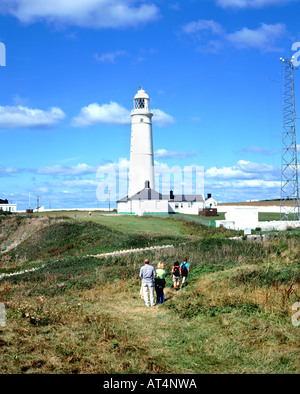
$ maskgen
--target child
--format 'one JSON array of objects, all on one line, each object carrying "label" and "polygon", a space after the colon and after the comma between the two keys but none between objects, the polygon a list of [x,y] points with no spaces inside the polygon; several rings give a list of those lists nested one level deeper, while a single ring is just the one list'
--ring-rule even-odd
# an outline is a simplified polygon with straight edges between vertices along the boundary
[{"label": "child", "polygon": [[185,256],[183,263],[181,263],[180,267],[181,271],[182,281],[181,288],[182,288],[187,285],[187,277],[190,272],[190,268],[188,262],[187,263],[187,259]]},{"label": "child", "polygon": [[172,268],[172,280],[174,284],[174,288],[176,291],[179,290],[179,286],[181,273],[180,264],[177,260],[174,264],[174,266]]}]

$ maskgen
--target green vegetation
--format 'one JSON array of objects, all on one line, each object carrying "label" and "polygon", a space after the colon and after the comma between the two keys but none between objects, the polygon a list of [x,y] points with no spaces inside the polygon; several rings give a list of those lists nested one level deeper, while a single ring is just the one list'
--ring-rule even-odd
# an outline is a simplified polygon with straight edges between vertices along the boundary
[{"label": "green vegetation", "polygon": [[117,250],[146,247],[152,244],[159,245],[174,243],[183,242],[184,238],[162,235],[152,236],[140,234],[127,234],[93,222],[75,222],[65,221],[60,223],[56,223],[49,226],[38,231],[15,248],[6,254],[6,260],[9,256],[12,261],[42,261],[53,258],[57,256],[68,255],[97,254],[109,252]]},{"label": "green vegetation", "polygon": [[[34,264],[65,256],[94,255],[108,252],[165,245],[178,245],[184,242],[204,237],[231,237],[234,233],[223,228],[214,229],[196,222],[166,218],[109,216],[95,215],[89,220],[85,217],[73,219],[67,216],[59,217],[53,217],[36,216],[23,216],[16,216],[4,222],[0,233],[1,249],[4,254],[0,255],[0,272],[11,272],[15,269],[27,269]],[[16,238],[22,241],[16,243]],[[26,235],[30,226],[31,231]]]},{"label": "green vegetation", "polygon": [[[67,218],[74,219],[76,214],[77,216],[76,221],[90,221],[107,226],[115,230],[122,231],[126,233],[135,233],[156,234],[181,235],[186,233],[184,227],[187,221],[195,221],[200,224],[208,225],[210,221],[220,220],[224,219],[224,214],[220,214],[220,216],[211,218],[192,215],[185,215],[181,214],[171,215],[161,215],[158,217],[148,216],[144,217],[124,215],[106,215],[100,212],[92,212],[91,217],[87,216],[81,211],[67,211],[62,214]],[[46,214],[42,213],[36,214],[39,216],[44,216],[46,215],[53,218],[58,218],[62,215],[58,212],[51,212]]]},{"label": "green vegetation", "polygon": [[[0,282],[0,300],[6,305],[7,326],[0,328],[0,373],[203,373],[245,373],[294,374],[300,372],[299,357],[299,328],[291,324],[292,305],[300,299],[300,235],[293,232],[272,235],[267,243],[229,240],[236,232],[204,226],[199,222],[182,218],[176,219],[123,217],[117,229],[117,217],[74,218],[66,217],[23,217],[17,218],[8,217],[1,221],[0,243],[12,248],[1,254],[1,270],[6,272],[36,266],[38,270],[4,278]],[[145,256],[155,265],[164,260],[168,275],[164,304],[147,309],[139,295],[140,286],[139,271]],[[186,255],[192,267],[188,286],[178,292],[173,292],[170,272],[174,261],[181,260]],[[171,243],[176,247],[169,249],[163,249],[104,258],[88,256],[104,251]],[[39,224],[32,232],[13,247],[12,240],[21,237],[26,228],[35,225]],[[150,232],[155,226],[162,231]],[[134,226],[145,231],[134,230]]]},{"label": "green vegetation", "polygon": [[[280,213],[265,212],[259,212],[259,221],[276,221],[280,220]],[[290,214],[289,216],[289,220],[294,220],[294,215]]]},{"label": "green vegetation", "polygon": [[3,211],[1,208],[0,211],[0,218],[3,218],[1,217],[12,215],[12,212],[8,211]]}]

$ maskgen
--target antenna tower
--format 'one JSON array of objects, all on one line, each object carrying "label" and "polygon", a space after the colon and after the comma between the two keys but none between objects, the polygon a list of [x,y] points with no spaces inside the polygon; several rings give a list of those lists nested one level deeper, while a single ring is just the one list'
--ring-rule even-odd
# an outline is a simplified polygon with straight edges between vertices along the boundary
[{"label": "antenna tower", "polygon": [[294,70],[297,69],[293,64],[294,56],[290,59],[279,58],[283,63],[284,72],[283,79],[283,118],[282,141],[281,181],[280,217],[280,220],[300,220],[299,188],[298,175],[297,147],[296,138],[296,118],[295,105],[294,82]]}]

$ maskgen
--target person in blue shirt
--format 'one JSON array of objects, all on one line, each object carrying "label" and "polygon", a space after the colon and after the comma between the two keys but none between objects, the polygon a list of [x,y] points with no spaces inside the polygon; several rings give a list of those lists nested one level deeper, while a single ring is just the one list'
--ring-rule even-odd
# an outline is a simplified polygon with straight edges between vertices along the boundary
[{"label": "person in blue shirt", "polygon": [[182,288],[187,285],[187,276],[188,276],[190,272],[190,268],[188,262],[187,263],[187,258],[185,257],[183,262],[181,263],[180,267],[182,279],[181,288]]},{"label": "person in blue shirt", "polygon": [[144,300],[147,307],[156,305],[155,304],[154,295],[154,281],[153,281],[156,275],[156,272],[153,266],[149,264],[149,260],[145,259],[143,268],[141,267],[139,276],[142,278],[142,282],[143,294]]}]

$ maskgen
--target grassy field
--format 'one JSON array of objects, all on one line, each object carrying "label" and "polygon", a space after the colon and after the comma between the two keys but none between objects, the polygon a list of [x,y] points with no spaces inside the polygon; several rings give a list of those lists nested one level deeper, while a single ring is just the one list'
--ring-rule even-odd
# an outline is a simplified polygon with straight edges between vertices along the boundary
[{"label": "grassy field", "polygon": [[[1,270],[18,270],[31,264],[44,265],[39,270],[5,278],[0,281],[0,300],[6,307],[6,327],[0,327],[0,374],[17,373],[76,374],[83,373],[144,374],[179,373],[296,374],[300,372],[299,328],[292,324],[292,305],[300,299],[300,236],[294,233],[273,234],[269,242],[263,243],[230,240],[228,236],[235,234],[223,229],[214,229],[185,219],[128,218],[118,226],[116,218],[108,216],[104,219],[92,215],[92,221],[85,218],[32,218],[33,221],[40,220],[38,229],[17,245],[1,254]],[[161,260],[165,262],[167,272],[166,303],[147,309],[139,296],[140,280],[137,276],[145,256],[155,265]],[[91,250],[105,250],[108,244],[113,249],[129,241],[141,246],[174,241],[178,245],[173,249],[163,250],[101,259],[87,256]],[[170,272],[174,260],[181,260],[186,255],[192,267],[188,286],[178,292],[173,292]],[[8,242],[32,223],[28,218],[10,218],[1,219],[0,242]],[[139,233],[155,228],[161,231]],[[71,243],[72,247],[66,250],[65,245]]]},{"label": "grassy field", "polygon": [[83,215],[85,213],[80,211],[71,212],[73,211],[69,211],[62,213],[53,212],[51,215],[43,213],[39,213],[38,215],[43,216],[58,217],[62,215],[66,217],[73,218],[77,215],[77,221],[90,221],[107,226],[115,230],[127,233],[134,233],[155,234],[166,234],[175,236],[184,233],[181,222],[176,223],[172,226],[169,225],[168,219],[162,219],[153,217],[143,218],[138,216],[116,215],[109,215],[97,212],[96,211],[92,213],[91,217]]},{"label": "grassy field", "polygon": [[[259,212],[259,221],[276,221],[280,220],[280,213],[273,213],[265,212],[267,213]],[[294,216],[293,214],[289,214],[289,220],[294,220]]]},{"label": "grassy field", "polygon": [[[121,231],[130,232],[161,233],[164,233],[176,235],[180,234],[182,230],[179,223],[174,223],[172,229],[168,224],[164,225],[164,221],[160,219],[169,219],[171,218],[188,220],[207,225],[218,220],[225,220],[225,212],[218,212],[218,216],[207,217],[185,214],[167,215],[159,217],[148,217],[148,222],[146,226],[144,219],[133,215],[129,221],[127,215],[119,215],[115,214],[107,215],[106,213],[94,211],[91,217],[84,215],[84,212],[80,211],[75,211],[53,212],[38,213],[37,216],[58,217],[65,216],[73,219],[77,214],[77,220],[95,221],[96,223],[100,223]],[[258,221],[267,221],[280,220],[280,213],[265,212],[258,212]],[[290,220],[294,219],[294,215],[290,215]]]},{"label": "grassy field", "polygon": [[115,230],[127,233],[159,234],[166,234],[176,236],[189,234],[189,230],[187,226],[187,222],[195,222],[200,224],[209,225],[209,221],[221,220],[225,220],[225,214],[221,213],[216,217],[203,217],[192,215],[177,214],[175,215],[162,215],[157,217],[149,216],[144,217],[124,215],[109,215],[97,212],[92,213],[91,217],[84,215],[84,212],[78,211],[66,211],[62,213],[60,212],[41,213],[35,214],[38,216],[45,216],[54,218],[58,218],[62,216],[74,219],[76,214],[77,216],[76,221],[90,221],[107,226]]}]

